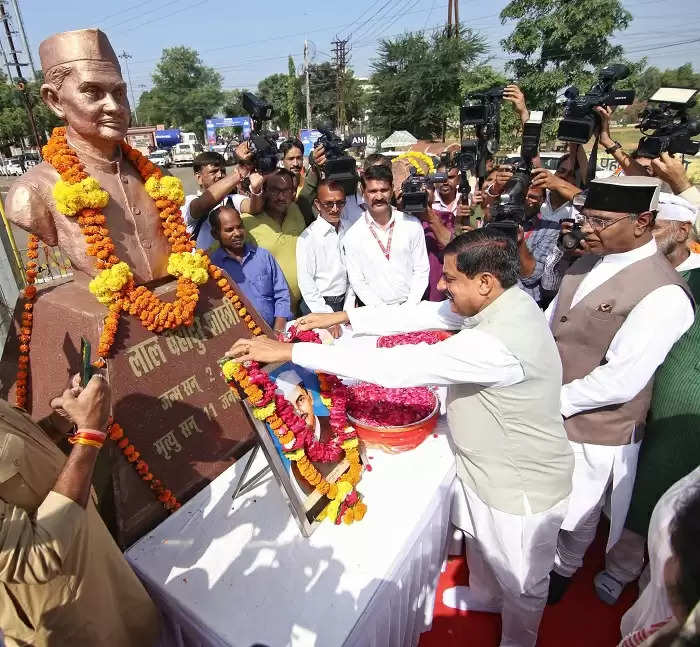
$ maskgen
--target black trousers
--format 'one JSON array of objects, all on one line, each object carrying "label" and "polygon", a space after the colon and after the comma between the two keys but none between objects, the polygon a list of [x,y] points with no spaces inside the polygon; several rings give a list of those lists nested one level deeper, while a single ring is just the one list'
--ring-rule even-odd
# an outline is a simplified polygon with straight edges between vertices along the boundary
[{"label": "black trousers", "polygon": [[[332,308],[334,312],[339,312],[343,310],[343,306],[345,298],[345,294],[340,296],[333,296],[323,297],[326,304]],[[302,299],[299,304],[299,309],[302,316],[304,315],[311,314],[311,311],[304,300]]]}]

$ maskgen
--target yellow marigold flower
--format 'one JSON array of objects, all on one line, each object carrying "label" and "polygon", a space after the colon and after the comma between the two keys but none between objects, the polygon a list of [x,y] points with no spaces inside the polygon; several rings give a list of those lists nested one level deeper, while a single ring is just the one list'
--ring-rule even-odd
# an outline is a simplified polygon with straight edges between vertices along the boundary
[{"label": "yellow marigold flower", "polygon": [[321,395],[321,400],[324,405],[328,408],[330,409],[332,402],[331,398]]},{"label": "yellow marigold flower", "polygon": [[209,260],[204,256],[187,252],[181,252],[169,254],[167,270],[171,276],[187,278],[197,284],[202,284],[207,282],[209,277],[208,270]]},{"label": "yellow marigold flower", "polygon": [[256,407],[253,412],[255,417],[260,420],[264,420],[274,414],[276,409],[274,400],[267,405],[263,407]]},{"label": "yellow marigold flower", "polygon": [[100,303],[107,305],[111,304],[114,300],[117,294],[133,277],[128,265],[124,262],[120,262],[110,268],[103,270],[90,282],[89,287],[90,292],[94,294]]},{"label": "yellow marigold flower", "polygon": [[57,210],[62,213],[69,216],[74,216],[81,210],[87,207],[95,209],[100,209],[106,206],[109,201],[109,194],[101,189],[97,180],[92,177],[88,177],[77,183],[69,184],[60,179],[54,186],[53,195]]},{"label": "yellow marigold flower", "polygon": [[177,178],[172,176],[164,176],[159,180],[155,175],[148,178],[145,184],[146,191],[151,198],[155,200],[162,199],[169,200],[179,205],[183,205],[185,196],[181,181]]},{"label": "yellow marigold flower", "polygon": [[344,450],[348,450],[354,448],[358,446],[358,439],[354,438],[344,441],[341,446]]},{"label": "yellow marigold flower", "polygon": [[239,370],[241,366],[240,363],[236,362],[233,360],[227,360],[222,366],[222,371],[224,376],[227,381],[231,381]]},{"label": "yellow marigold flower", "polygon": [[304,457],[305,453],[303,449],[300,449],[293,452],[285,452],[285,456],[291,461],[298,461],[302,458]]}]

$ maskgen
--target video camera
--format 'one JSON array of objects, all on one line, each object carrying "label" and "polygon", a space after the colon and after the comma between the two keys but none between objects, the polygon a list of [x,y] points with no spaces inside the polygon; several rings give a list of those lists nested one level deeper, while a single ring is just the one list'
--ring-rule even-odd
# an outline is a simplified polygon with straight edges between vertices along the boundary
[{"label": "video camera", "polygon": [[427,207],[427,197],[426,186],[447,181],[447,173],[436,173],[428,175],[418,175],[415,168],[411,168],[410,175],[402,184],[401,188],[403,200],[403,212],[410,214],[423,214]]},{"label": "video camera", "polygon": [[[584,219],[581,213],[575,213],[573,218],[562,219],[562,223],[566,222],[571,224],[571,230],[560,234],[557,245],[564,251],[570,251],[581,248],[581,243],[585,240],[586,235],[582,230]],[[585,193],[580,193],[574,197],[572,203],[576,210],[580,212],[585,204]]]},{"label": "video camera", "polygon": [[663,152],[693,155],[697,154],[700,147],[700,143],[693,141],[692,137],[700,134],[700,122],[688,118],[687,111],[695,105],[697,90],[680,88],[661,88],[648,100],[659,105],[647,106],[640,115],[640,122],[638,127],[645,136],[640,139],[638,146],[638,154],[643,157],[656,158]]},{"label": "video camera", "polygon": [[346,154],[346,151],[351,145],[330,130],[319,129],[321,136],[316,142],[315,147],[324,146],[326,161],[322,168],[324,179],[336,182],[342,186],[345,191],[346,195],[353,195],[357,188],[357,181],[356,162],[354,158]]},{"label": "video camera", "polygon": [[521,158],[513,170],[513,175],[508,181],[494,206],[492,220],[486,226],[499,231],[508,236],[517,238],[518,227],[525,221],[525,200],[531,181],[532,161],[539,151],[539,144],[542,127],[543,111],[531,111],[529,120],[524,124],[521,148]]},{"label": "video camera", "polygon": [[249,140],[256,170],[263,174],[272,172],[277,168],[279,159],[276,134],[270,131],[263,130],[263,123],[272,119],[274,113],[272,105],[262,100],[252,93],[245,91],[242,95],[242,103],[244,108],[250,115],[253,127]]},{"label": "video camera", "polygon": [[567,100],[564,113],[564,117],[559,124],[557,136],[559,140],[583,144],[587,144],[600,120],[592,108],[599,106],[606,106],[629,105],[634,101],[635,94],[634,90],[619,90],[614,87],[614,83],[629,76],[631,70],[624,64],[615,64],[602,69],[597,83],[584,96],[579,96],[579,90],[574,86],[567,87],[565,94]]}]

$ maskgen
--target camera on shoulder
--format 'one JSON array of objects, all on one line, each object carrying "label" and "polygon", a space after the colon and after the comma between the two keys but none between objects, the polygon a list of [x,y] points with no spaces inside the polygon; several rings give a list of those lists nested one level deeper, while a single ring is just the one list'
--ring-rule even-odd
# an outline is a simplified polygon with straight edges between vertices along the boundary
[{"label": "camera on shoulder", "polygon": [[563,141],[584,144],[589,141],[599,123],[598,115],[593,111],[594,107],[629,105],[634,101],[635,94],[634,90],[619,90],[614,87],[614,83],[625,78],[630,74],[629,68],[622,64],[615,64],[602,69],[597,83],[584,95],[580,97],[578,87],[572,86],[566,89],[565,94],[567,101],[565,105],[564,118],[560,121],[557,135],[558,139]]},{"label": "camera on shoulder", "polygon": [[274,132],[263,130],[264,122],[271,120],[274,114],[272,105],[266,102],[250,92],[244,92],[242,96],[242,103],[244,108],[250,115],[253,127],[249,140],[255,166],[257,171],[264,174],[274,171],[278,167],[279,156],[276,142],[277,138]]},{"label": "camera on shoulder", "polygon": [[321,170],[325,179],[336,182],[342,186],[345,191],[346,195],[352,195],[356,192],[358,178],[356,170],[356,160],[345,152],[351,145],[330,130],[319,129],[321,136],[316,142],[315,147],[324,146],[326,161]]},{"label": "camera on shoulder", "polygon": [[693,89],[664,87],[658,90],[649,100],[652,105],[646,107],[640,115],[640,122],[638,127],[644,136],[640,140],[638,146],[638,152],[640,156],[651,158],[659,157],[663,152],[691,155],[697,154],[700,148],[700,144],[691,138],[700,134],[700,123],[693,119],[689,119],[687,113],[689,109],[695,106],[697,90]]}]

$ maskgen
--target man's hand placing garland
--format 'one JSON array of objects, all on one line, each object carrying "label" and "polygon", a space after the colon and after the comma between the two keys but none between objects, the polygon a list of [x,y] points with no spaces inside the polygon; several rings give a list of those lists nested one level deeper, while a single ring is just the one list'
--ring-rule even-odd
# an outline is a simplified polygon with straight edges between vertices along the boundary
[{"label": "man's hand placing garland", "polygon": [[341,324],[348,323],[350,319],[345,311],[330,313],[314,313],[303,316],[296,320],[295,325],[297,330],[301,332],[316,329],[328,329]]},{"label": "man's hand placing garland", "polygon": [[240,362],[249,361],[255,361],[263,363],[284,362],[292,360],[292,344],[278,341],[262,336],[258,336],[250,339],[244,338],[237,340],[226,354],[226,356]]}]

